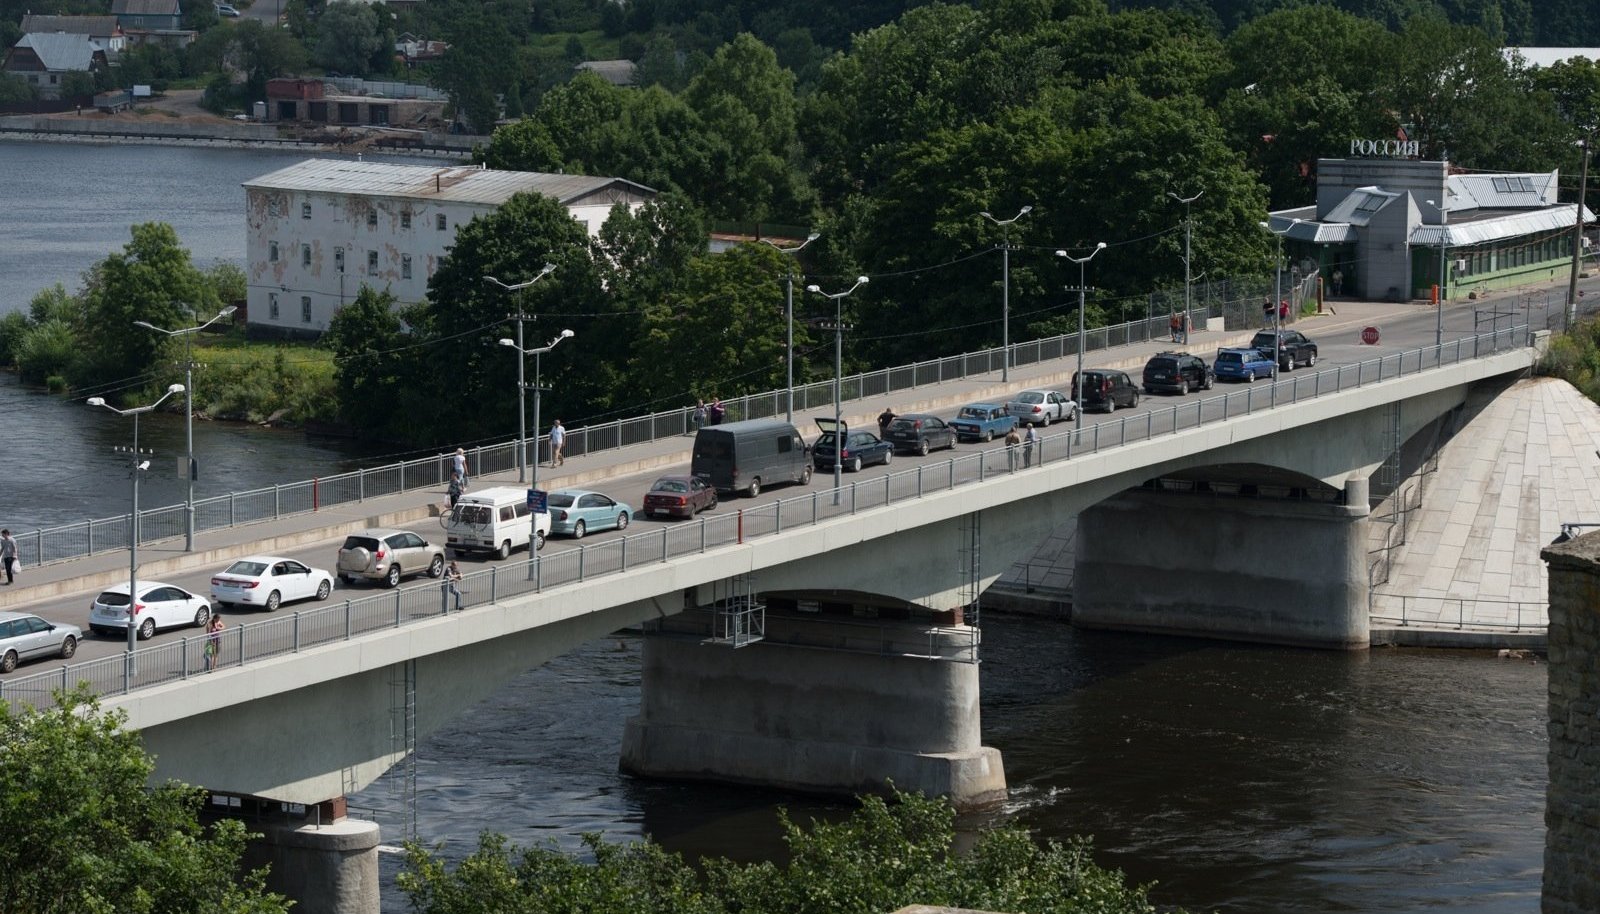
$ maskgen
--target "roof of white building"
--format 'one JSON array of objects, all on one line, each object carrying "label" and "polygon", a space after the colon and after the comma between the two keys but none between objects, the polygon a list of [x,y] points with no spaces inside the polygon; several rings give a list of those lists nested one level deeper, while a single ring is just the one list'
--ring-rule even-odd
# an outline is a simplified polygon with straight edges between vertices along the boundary
[{"label": "roof of white building", "polygon": [[1600,48],[1572,47],[1504,47],[1501,52],[1509,62],[1514,56],[1520,56],[1526,65],[1534,67],[1546,67],[1558,62],[1565,61],[1578,57],[1593,61],[1600,60]]},{"label": "roof of white building", "polygon": [[95,53],[98,49],[88,35],[63,32],[29,33],[16,43],[15,47],[26,47],[33,50],[47,71],[86,71],[92,68]]},{"label": "roof of white building", "polygon": [[358,161],[310,159],[243,183],[248,188],[387,197],[493,205],[503,204],[518,192],[538,193],[554,198],[566,205],[578,204],[599,193],[614,190],[641,197],[654,196],[654,189],[620,178],[493,170],[469,166],[404,165]]}]

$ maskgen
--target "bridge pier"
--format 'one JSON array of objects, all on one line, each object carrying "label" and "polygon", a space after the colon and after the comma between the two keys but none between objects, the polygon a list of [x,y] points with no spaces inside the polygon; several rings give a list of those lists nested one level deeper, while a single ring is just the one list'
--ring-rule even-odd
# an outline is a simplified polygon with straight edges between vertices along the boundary
[{"label": "bridge pier", "polygon": [[1367,482],[1361,479],[1348,481],[1342,503],[1297,497],[1272,498],[1198,492],[1129,490],[1081,511],[1078,519],[1072,621],[1081,627],[1168,634],[1333,649],[1364,649],[1370,646],[1366,564],[1368,521]]},{"label": "bridge pier", "polygon": [[976,628],[901,619],[860,620],[805,613],[767,613],[765,639],[741,648],[707,642],[711,612],[692,610],[664,620],[644,641],[640,714],[626,724],[620,769],[640,776],[749,784],[811,793],[858,794],[895,788],[950,798],[959,807],[986,805],[1004,798],[1006,783],[999,751],[981,744]]},{"label": "bridge pier", "polygon": [[380,890],[378,858],[380,826],[374,822],[347,818],[344,797],[308,808],[305,817],[274,821],[249,818],[247,828],[262,835],[248,843],[241,863],[248,869],[270,866],[266,887],[293,900],[296,914],[380,914]]}]

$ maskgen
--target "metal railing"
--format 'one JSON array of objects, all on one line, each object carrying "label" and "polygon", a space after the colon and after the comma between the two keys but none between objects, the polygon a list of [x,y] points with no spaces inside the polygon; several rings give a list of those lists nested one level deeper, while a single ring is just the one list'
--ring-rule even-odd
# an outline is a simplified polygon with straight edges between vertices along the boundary
[{"label": "metal railing", "polygon": [[[536,554],[521,563],[497,566],[463,576],[463,607],[478,606],[733,545],[1017,472],[1016,446],[1001,445],[842,486],[836,505],[832,489],[811,492],[765,504],[549,554]],[[1526,325],[1318,371],[1297,373],[1270,387],[1255,386],[1050,435],[1037,440],[1031,465],[1041,467],[1324,395],[1330,395],[1527,345]],[[454,601],[442,585],[391,591],[225,629],[217,659],[220,666],[238,666],[444,615]],[[119,694],[192,677],[204,672],[204,634],[0,683],[0,697],[15,703],[48,704],[53,690],[86,680],[97,694]]]},{"label": "metal railing", "polygon": [[[1519,633],[1542,633],[1548,630],[1547,605],[1541,602],[1488,599],[1473,597],[1427,596],[1373,593],[1369,595],[1370,621],[1392,623],[1404,627],[1415,625],[1448,625],[1457,630],[1474,629],[1506,630]],[[1488,621],[1486,617],[1502,616],[1507,621]],[[1466,619],[1468,607],[1474,617],[1470,622]],[[1391,613],[1398,603],[1398,615]]]}]

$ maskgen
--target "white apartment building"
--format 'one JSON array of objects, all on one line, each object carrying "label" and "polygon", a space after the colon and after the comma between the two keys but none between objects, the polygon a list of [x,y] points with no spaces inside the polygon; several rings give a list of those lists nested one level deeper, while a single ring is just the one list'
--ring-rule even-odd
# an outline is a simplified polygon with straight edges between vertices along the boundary
[{"label": "white apartment building", "polygon": [[390,291],[401,304],[425,300],[429,280],[454,242],[457,229],[475,217],[488,214],[519,192],[541,193],[559,200],[593,237],[616,202],[636,209],[655,195],[654,190],[624,179],[490,170],[472,166],[401,165],[313,158],[245,182],[248,268],[247,325],[252,334],[275,336],[316,336],[326,330],[334,314],[367,286]]}]

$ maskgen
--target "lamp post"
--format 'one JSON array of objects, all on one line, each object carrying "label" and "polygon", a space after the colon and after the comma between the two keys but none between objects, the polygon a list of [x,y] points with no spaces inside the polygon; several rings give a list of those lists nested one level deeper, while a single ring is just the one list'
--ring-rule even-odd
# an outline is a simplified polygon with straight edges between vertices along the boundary
[{"label": "lamp post", "polygon": [[184,473],[186,482],[185,517],[185,551],[194,551],[194,481],[196,476],[195,467],[193,433],[193,388],[192,372],[194,365],[192,354],[192,335],[218,321],[230,317],[237,309],[233,306],[226,306],[210,319],[199,325],[178,330],[168,330],[144,321],[135,321],[133,325],[173,337],[183,336],[185,343],[185,381],[183,388],[186,394],[186,460]]},{"label": "lamp post", "polygon": [[1574,251],[1568,286],[1565,313],[1565,325],[1569,331],[1576,318],[1577,284],[1582,254],[1584,213],[1591,140],[1593,136],[1592,131],[1581,140],[1582,152],[1582,159],[1580,171],[1580,183],[1574,229]]},{"label": "lamp post", "polygon": [[1184,255],[1185,275],[1185,302],[1183,332],[1184,345],[1187,346],[1189,333],[1192,326],[1190,299],[1191,273],[1191,251],[1192,219],[1190,215],[1190,205],[1204,194],[1202,190],[1192,196],[1185,198],[1169,191],[1166,195],[1185,205],[1185,251]]},{"label": "lamp post", "polygon": [[[508,338],[503,338],[498,341],[500,345],[515,349],[519,354],[519,378],[521,377],[521,365],[527,355],[533,355],[535,359],[534,406],[535,446],[535,457],[529,487],[537,489],[538,456],[537,451],[538,431],[540,427],[541,361],[542,355],[552,350],[563,340],[575,336],[571,329],[564,329],[544,347],[532,349],[524,349],[519,343]],[[519,379],[519,402],[524,385]]]},{"label": "lamp post", "polygon": [[[793,343],[793,286],[795,277],[792,264],[785,277],[786,289],[785,304],[786,326],[786,420],[792,423],[794,350]],[[810,243],[820,237],[820,233],[814,233],[808,235],[805,241],[798,245],[790,248],[784,248],[766,238],[761,240],[783,254],[790,255],[796,254]]]},{"label": "lamp post", "polygon": [[[1099,252],[1107,247],[1106,242],[1099,242],[1090,253],[1081,258],[1074,258],[1065,250],[1056,250],[1056,255],[1067,259],[1080,266],[1080,282],[1075,288],[1079,295],[1079,327],[1077,343],[1077,364],[1073,382],[1074,412],[1074,419],[1082,428],[1082,385],[1083,355],[1085,336],[1085,295],[1088,288],[1085,283],[1085,267]],[[1068,291],[1073,291],[1075,287],[1068,287]]]},{"label": "lamp post", "polygon": [[842,336],[845,326],[842,320],[842,300],[871,280],[866,276],[859,276],[853,286],[841,293],[824,293],[818,285],[807,285],[806,290],[832,300],[837,308],[832,327],[835,333],[835,369],[834,392],[835,448],[833,504],[839,504],[842,484],[842,473],[844,438],[841,433],[842,417]]},{"label": "lamp post", "polygon": [[139,473],[150,466],[148,459],[141,462],[138,443],[139,433],[139,416],[154,410],[169,397],[186,389],[183,384],[172,384],[161,397],[149,405],[122,409],[111,406],[101,397],[91,397],[85,402],[92,407],[103,407],[122,416],[133,416],[132,473],[132,509],[130,517],[130,540],[129,593],[127,636],[127,659],[129,674],[132,674],[132,656],[135,649],[136,633],[138,547],[140,536],[139,491]]},{"label": "lamp post", "polygon": [[1274,235],[1277,243],[1277,253],[1274,263],[1274,296],[1272,305],[1274,328],[1274,378],[1280,364],[1281,322],[1282,316],[1281,307],[1282,239],[1301,219],[1295,218],[1280,232],[1271,228],[1270,222],[1262,221],[1257,224]]},{"label": "lamp post", "polygon": [[[516,459],[518,466],[518,483],[526,481],[526,409],[525,405],[524,360],[519,358],[517,367],[518,371],[517,381],[519,401],[518,420],[518,433]],[[529,287],[551,273],[555,268],[554,264],[547,263],[532,279],[516,284],[507,284],[492,276],[485,275],[483,279],[509,292],[517,292]],[[521,306],[520,295],[517,299],[518,309],[516,316],[517,335],[514,344],[504,340],[500,342],[513,345],[520,350],[523,342],[523,323],[525,319]],[[536,436],[538,429],[538,419],[536,411],[535,424]]]},{"label": "lamp post", "polygon": [[1447,296],[1448,278],[1447,237],[1448,239],[1447,211],[1443,205],[1430,199],[1425,202],[1438,209],[1440,222],[1440,281],[1436,304],[1436,347],[1442,346],[1442,310],[1443,302]]},{"label": "lamp post", "polygon": [[1002,328],[1003,359],[1002,372],[1002,382],[1009,381],[1009,365],[1011,358],[1009,338],[1009,227],[1023,216],[1031,212],[1032,205],[1024,205],[1015,216],[1006,220],[1000,220],[987,211],[982,211],[980,215],[1002,228],[1003,271],[1002,276],[1002,305],[1003,309]]}]

